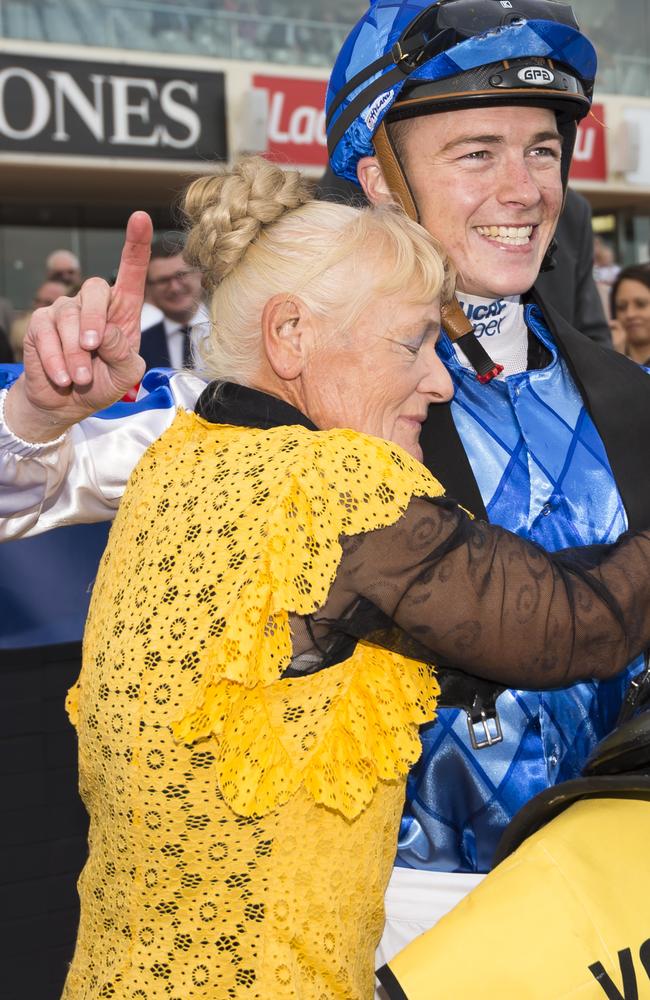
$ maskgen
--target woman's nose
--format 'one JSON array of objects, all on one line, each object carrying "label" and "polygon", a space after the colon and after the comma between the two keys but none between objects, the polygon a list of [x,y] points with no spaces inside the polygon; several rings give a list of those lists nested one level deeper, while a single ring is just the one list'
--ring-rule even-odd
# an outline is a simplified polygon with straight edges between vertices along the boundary
[{"label": "woman's nose", "polygon": [[431,403],[440,403],[449,401],[454,395],[453,383],[449,373],[433,348],[428,359],[427,369],[418,386],[418,391],[431,397]]}]

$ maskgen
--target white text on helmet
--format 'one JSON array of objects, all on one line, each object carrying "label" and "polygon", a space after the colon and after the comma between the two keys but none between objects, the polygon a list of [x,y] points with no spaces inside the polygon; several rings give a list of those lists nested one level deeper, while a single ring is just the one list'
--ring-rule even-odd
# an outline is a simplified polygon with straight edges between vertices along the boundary
[{"label": "white text on helmet", "polygon": [[362,116],[369,131],[373,132],[380,114],[383,109],[392,101],[394,94],[394,90],[392,89],[380,95],[363,113]]},{"label": "white text on helmet", "polygon": [[543,67],[537,66],[531,66],[522,68],[518,71],[517,76],[523,82],[538,85],[547,85],[552,84],[555,80],[555,75],[549,70]]}]

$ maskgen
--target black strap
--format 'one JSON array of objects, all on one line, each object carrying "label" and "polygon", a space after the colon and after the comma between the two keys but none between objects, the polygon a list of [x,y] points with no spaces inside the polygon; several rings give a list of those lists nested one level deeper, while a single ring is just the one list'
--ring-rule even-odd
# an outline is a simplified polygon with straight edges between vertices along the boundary
[{"label": "black strap", "polygon": [[407,994],[403,990],[400,984],[392,971],[388,965],[384,965],[376,971],[377,978],[391,1000],[408,1000]]},{"label": "black strap", "polygon": [[338,144],[350,125],[362,111],[380,95],[408,77],[439,50],[442,36],[437,36],[429,40],[424,33],[419,33],[406,40],[400,39],[392,46],[391,51],[383,56],[349,81],[335,99],[328,112],[327,122],[330,123],[333,115],[347,95],[355,89],[351,84],[355,82],[357,86],[370,75],[369,69],[377,70],[395,62],[395,68],[389,72],[378,77],[359,93],[341,113],[328,135],[328,150],[331,157]]},{"label": "black strap", "polygon": [[584,799],[602,798],[613,799],[617,798],[650,801],[650,776],[630,774],[616,775],[573,779],[544,790],[523,806],[503,831],[492,860],[491,868],[497,866],[519,847],[524,841],[550,822],[577,801]]},{"label": "black strap", "polygon": [[375,73],[394,62],[392,51],[382,56],[353,76],[338,93],[329,108],[326,115],[326,127],[328,127],[335,113],[349,94],[353,92],[356,88]]},{"label": "black strap", "polygon": [[[351,93],[365,81],[370,79],[377,72],[387,66],[393,64],[403,67],[401,73],[404,77],[414,70],[421,62],[420,54],[426,43],[426,37],[420,33],[409,40],[408,51],[402,50],[402,39],[393,45],[390,50],[355,74],[336,95],[326,114],[326,126],[328,127],[335,113],[347,97]],[[417,61],[412,63],[411,58],[414,53],[418,55]],[[370,98],[365,102],[370,104]]]},{"label": "black strap", "polygon": [[342,112],[334,124],[328,135],[328,151],[331,158],[338,144],[350,125],[366,107],[372,103],[379,95],[390,89],[392,85],[403,80],[409,73],[404,73],[400,67],[396,66],[393,70],[379,77],[358,95]]}]

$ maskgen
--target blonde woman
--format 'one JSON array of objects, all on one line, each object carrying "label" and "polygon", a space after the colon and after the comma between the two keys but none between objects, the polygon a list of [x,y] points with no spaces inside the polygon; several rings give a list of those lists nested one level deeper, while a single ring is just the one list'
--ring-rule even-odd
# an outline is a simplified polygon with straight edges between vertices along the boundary
[{"label": "blonde woman", "polygon": [[[438,688],[432,663],[441,660],[507,683],[553,686],[585,676],[608,677],[650,640],[650,536],[639,534],[610,549],[552,556],[494,527],[470,520],[420,463],[419,430],[428,406],[450,399],[450,381],[435,352],[440,304],[451,292],[438,249],[424,230],[397,212],[314,203],[301,176],[256,159],[191,185],[184,205],[189,220],[188,263],[201,269],[211,299],[212,331],[201,363],[214,378],[191,412],[180,410],[166,432],[147,449],[126,487],[93,594],[81,676],[68,701],[79,736],[81,790],[91,817],[89,858],[80,881],[82,923],[64,997],[166,998],[370,998],[373,990],[373,954],[383,923],[383,893],[391,870],[407,771],[419,753],[418,724],[434,717]],[[31,435],[43,417],[22,385],[11,390]]]}]

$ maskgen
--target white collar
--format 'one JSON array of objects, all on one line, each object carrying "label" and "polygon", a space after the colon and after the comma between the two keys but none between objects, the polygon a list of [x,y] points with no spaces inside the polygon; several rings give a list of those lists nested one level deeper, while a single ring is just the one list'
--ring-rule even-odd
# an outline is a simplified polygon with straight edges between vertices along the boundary
[{"label": "white collar", "polygon": [[[503,372],[499,377],[504,378],[527,370],[528,350],[528,335],[524,317],[524,307],[519,296],[505,296],[497,299],[493,299],[472,295],[459,291],[458,298],[462,308],[472,324],[475,334],[493,361],[503,366]],[[457,359],[463,367],[471,368],[472,366],[460,349],[454,344]]]}]

